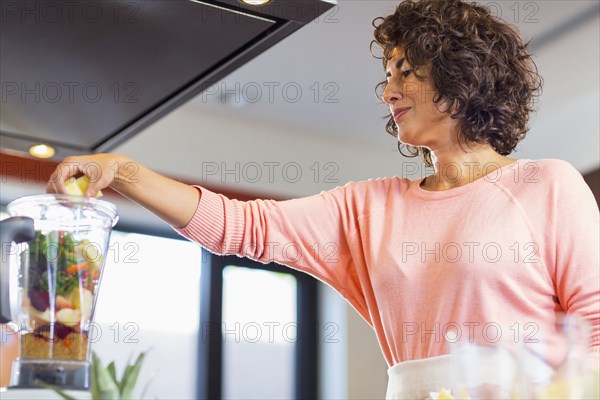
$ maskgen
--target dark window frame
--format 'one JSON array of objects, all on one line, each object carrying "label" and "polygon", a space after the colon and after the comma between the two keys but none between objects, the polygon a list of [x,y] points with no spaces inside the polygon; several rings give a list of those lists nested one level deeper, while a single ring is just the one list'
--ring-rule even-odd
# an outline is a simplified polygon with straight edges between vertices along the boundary
[{"label": "dark window frame", "polygon": [[202,399],[222,399],[222,351],[223,345],[221,328],[222,320],[223,285],[223,269],[229,265],[289,274],[295,277],[297,282],[297,321],[299,329],[302,333],[295,344],[295,376],[294,399],[315,399],[318,395],[318,344],[316,339],[318,331],[318,319],[317,280],[309,275],[291,268],[282,266],[275,263],[264,264],[245,258],[241,258],[234,255],[226,256],[216,256],[203,249],[203,260],[201,274],[201,292],[200,331],[198,347],[198,373],[197,398]]}]

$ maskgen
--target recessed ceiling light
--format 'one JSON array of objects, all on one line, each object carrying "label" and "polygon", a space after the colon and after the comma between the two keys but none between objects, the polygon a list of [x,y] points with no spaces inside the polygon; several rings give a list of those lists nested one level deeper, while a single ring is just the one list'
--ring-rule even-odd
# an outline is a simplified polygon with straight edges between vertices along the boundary
[{"label": "recessed ceiling light", "polygon": [[43,144],[38,144],[40,145],[35,145],[31,147],[30,146],[29,152],[31,155],[35,157],[44,159],[53,157],[55,154],[55,150],[53,147]]},{"label": "recessed ceiling light", "polygon": [[272,0],[240,0],[244,3],[251,5],[263,5],[270,2]]}]

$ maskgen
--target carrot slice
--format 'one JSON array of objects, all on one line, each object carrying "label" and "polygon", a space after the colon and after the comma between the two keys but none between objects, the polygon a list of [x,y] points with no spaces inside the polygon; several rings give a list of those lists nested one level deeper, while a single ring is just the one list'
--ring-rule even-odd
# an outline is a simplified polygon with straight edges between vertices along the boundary
[{"label": "carrot slice", "polygon": [[68,266],[66,270],[68,274],[72,274],[71,275],[76,273],[79,271],[84,271],[88,269],[87,262],[82,262],[82,263],[69,266]]}]

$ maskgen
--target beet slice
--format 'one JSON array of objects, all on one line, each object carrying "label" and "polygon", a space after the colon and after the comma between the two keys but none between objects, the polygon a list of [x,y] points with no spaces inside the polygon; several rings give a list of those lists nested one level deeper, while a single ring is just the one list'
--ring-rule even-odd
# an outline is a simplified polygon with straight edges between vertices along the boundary
[{"label": "beet slice", "polygon": [[[74,329],[66,325],[59,322],[54,322],[54,336],[61,340],[76,331]],[[50,339],[49,335],[53,324],[49,323],[41,326],[34,330],[34,334],[38,337],[42,337],[49,340]]]},{"label": "beet slice", "polygon": [[29,296],[31,303],[36,310],[43,312],[49,307],[50,303],[49,298],[49,292],[34,291],[30,291]]}]

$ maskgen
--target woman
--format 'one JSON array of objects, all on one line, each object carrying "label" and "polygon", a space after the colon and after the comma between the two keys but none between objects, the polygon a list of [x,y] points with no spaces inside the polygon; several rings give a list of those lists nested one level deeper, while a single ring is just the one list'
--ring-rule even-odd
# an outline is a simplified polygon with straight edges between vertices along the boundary
[{"label": "woman", "polygon": [[318,195],[281,202],[266,200],[242,202],[168,179],[140,165],[134,176],[128,173],[131,161],[123,156],[106,154],[66,158],[57,168],[48,184],[48,191],[63,193],[65,180],[81,172],[93,178],[87,196],[108,185],[158,215],[185,236],[217,254],[236,254],[264,262],[274,261],[308,273],[335,288],[373,327],[390,368],[387,398],[425,398],[429,392],[449,385],[448,337],[490,342],[533,333],[523,328],[535,326],[535,335],[550,343],[557,338],[553,323],[559,310],[585,317],[593,327],[591,352],[597,357],[600,345],[598,250],[599,215],[595,200],[579,173],[568,163],[558,160],[519,160],[507,157],[526,133],[528,117],[541,82],[525,46],[513,29],[492,17],[486,9],[458,1],[423,1],[401,2],[394,14],[376,22],[375,42],[383,48],[385,75],[382,97],[392,113],[387,128],[414,155],[420,154],[425,163],[435,167],[435,174],[413,182],[403,178],[388,178],[350,183]]}]

